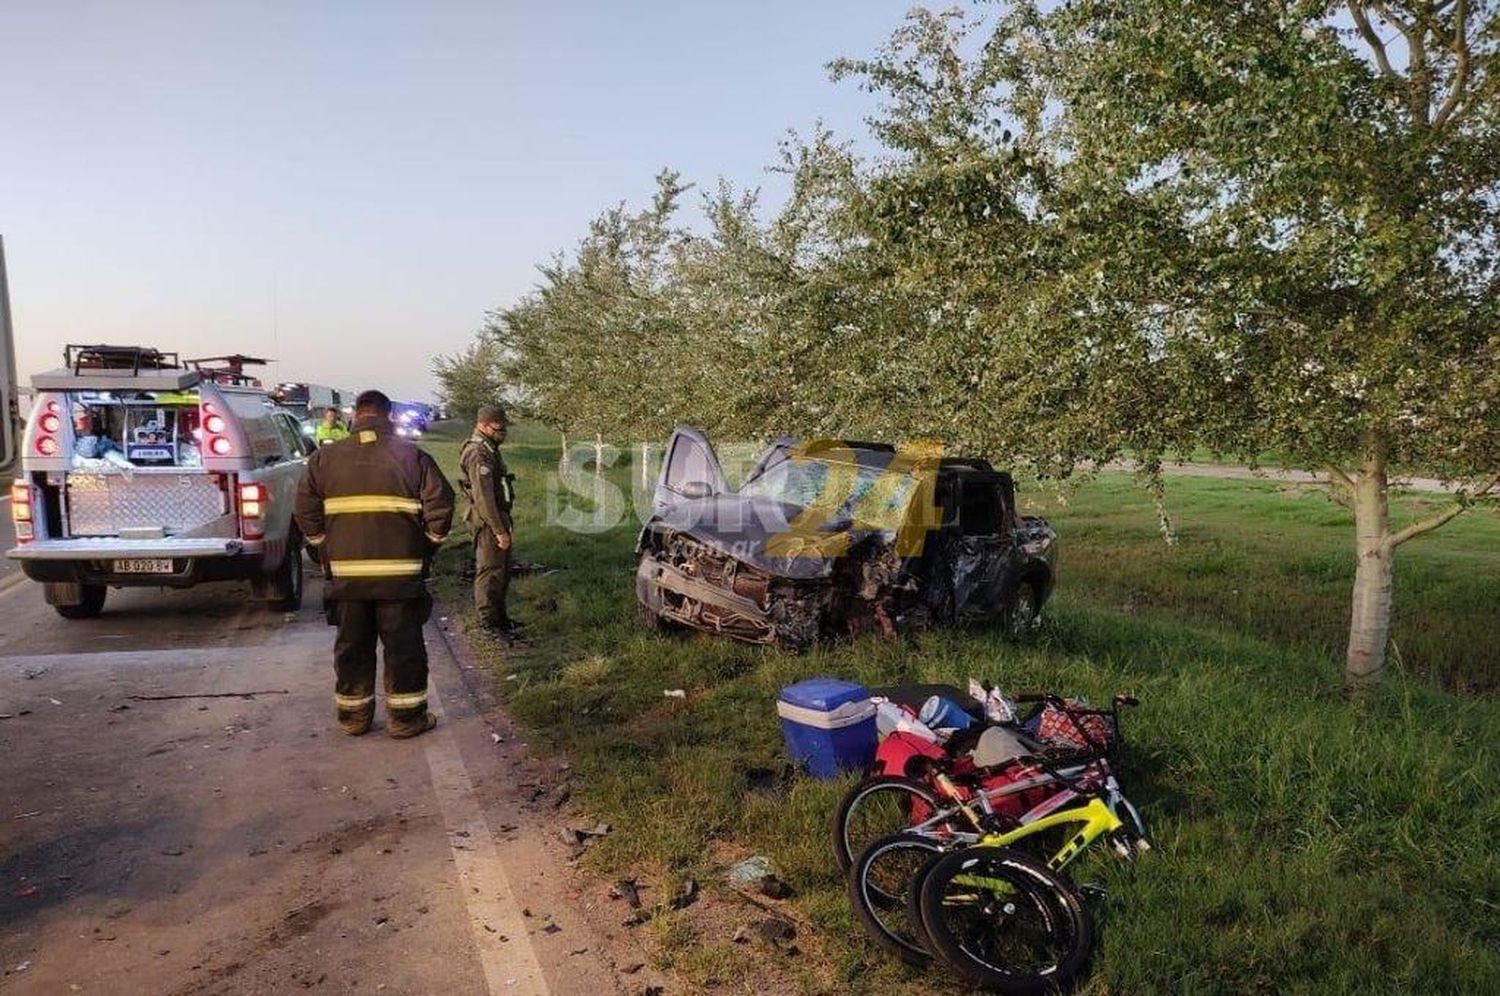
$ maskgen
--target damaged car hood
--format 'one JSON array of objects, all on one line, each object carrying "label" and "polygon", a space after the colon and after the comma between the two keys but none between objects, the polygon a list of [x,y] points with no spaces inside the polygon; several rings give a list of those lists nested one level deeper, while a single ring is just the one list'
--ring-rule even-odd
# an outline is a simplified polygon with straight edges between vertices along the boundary
[{"label": "damaged car hood", "polygon": [[881,535],[875,531],[856,528],[850,519],[832,519],[815,532],[793,526],[806,511],[797,505],[766,499],[724,494],[681,502],[651,520],[654,526],[683,534],[737,561],[779,577],[797,580],[825,578],[832,574],[836,558],[871,535]]}]

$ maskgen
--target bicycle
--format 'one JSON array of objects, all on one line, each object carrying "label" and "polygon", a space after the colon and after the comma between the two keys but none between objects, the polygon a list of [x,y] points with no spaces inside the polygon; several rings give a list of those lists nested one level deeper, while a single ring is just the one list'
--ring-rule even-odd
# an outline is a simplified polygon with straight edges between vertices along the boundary
[{"label": "bicycle", "polygon": [[[991,792],[979,791],[966,798],[952,776],[953,761],[930,763],[937,793],[910,779],[879,779],[865,786],[867,791],[906,792],[934,811],[901,832],[870,843],[852,865],[849,887],[852,906],[874,940],[909,965],[926,966],[931,946],[969,980],[1017,994],[1043,990],[1028,988],[1039,979],[1056,979],[1080,969],[1092,943],[1092,926],[1077,890],[1055,874],[1100,838],[1107,837],[1116,856],[1127,859],[1150,848],[1142,819],[1123,793],[1103,757],[1065,769],[1045,756],[1021,758],[1015,763],[1032,766],[1039,773]],[[1000,930],[1018,912],[1028,912],[1047,929],[1033,936],[1057,957],[1045,967],[1016,971],[1015,930]],[[994,810],[992,799],[1044,783],[1060,784],[1059,790],[1015,820],[1007,820]],[[1012,847],[1027,840],[1068,827],[1062,846],[1043,865]],[[1116,696],[1111,713],[1135,701],[1127,696]],[[938,793],[957,802],[944,810],[937,807]],[[1028,699],[1060,704],[1058,697],[1042,695]],[[975,910],[982,914],[968,923],[965,913]],[[1003,951],[993,948],[1000,939],[1006,942]],[[1018,874],[1032,892],[1017,885]]]},{"label": "bicycle", "polygon": [[[1054,694],[1038,693],[1018,697],[1016,702],[1056,707],[1071,720],[1086,747],[1051,751],[1038,742],[1037,753],[1016,759],[997,769],[971,769],[960,771],[964,761],[925,759],[925,772],[932,780],[931,784],[910,777],[885,775],[866,779],[848,790],[833,814],[830,827],[835,858],[842,871],[849,872],[858,853],[875,840],[909,828],[944,833],[958,843],[975,843],[975,835],[1006,824],[1002,810],[1013,807],[1013,797],[1046,789],[1061,780],[1101,780],[1111,776],[1107,758],[1115,746],[1097,740],[1081,717],[1106,716],[1117,733],[1120,707],[1137,705],[1137,700],[1127,695],[1116,695],[1109,710],[1086,710],[1071,706]],[[1022,819],[1035,812],[1035,802],[1023,811]],[[1140,824],[1139,814],[1130,807],[1135,823]]]}]

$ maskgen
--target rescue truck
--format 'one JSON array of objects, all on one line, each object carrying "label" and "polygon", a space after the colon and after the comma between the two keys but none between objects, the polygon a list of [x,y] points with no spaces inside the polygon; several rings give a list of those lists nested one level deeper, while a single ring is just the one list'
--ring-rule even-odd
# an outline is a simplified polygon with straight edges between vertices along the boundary
[{"label": "rescue truck", "polygon": [[101,614],[109,587],[188,587],[212,581],[250,581],[253,596],[276,611],[293,611],[301,605],[303,541],[291,516],[295,491],[311,446],[293,415],[279,408],[243,366],[262,361],[241,356],[179,361],[177,354],[139,346],[67,346],[64,367],[33,376],[35,402],[21,442],[20,471],[12,486],[11,510],[17,543],[6,555],[18,561],[28,577],[42,584],[47,602],[65,619],[84,619]]}]

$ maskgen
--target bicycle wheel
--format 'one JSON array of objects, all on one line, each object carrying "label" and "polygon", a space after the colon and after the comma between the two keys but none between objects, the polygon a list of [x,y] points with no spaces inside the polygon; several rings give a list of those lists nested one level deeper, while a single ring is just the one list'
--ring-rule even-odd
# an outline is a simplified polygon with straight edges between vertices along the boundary
[{"label": "bicycle wheel", "polygon": [[1010,996],[1039,996],[1064,989],[1082,971],[1093,949],[1093,925],[1078,891],[1040,862],[1010,848],[976,847],[948,854],[934,863],[921,884],[919,909],[929,948],[971,983]]},{"label": "bicycle wheel", "polygon": [[920,888],[920,871],[944,853],[942,845],[932,838],[913,834],[898,833],[875,841],[863,850],[856,859],[850,873],[848,890],[852,907],[869,935],[887,951],[908,964],[925,968],[931,961],[919,919],[909,919],[910,898]]},{"label": "bicycle wheel", "polygon": [[873,841],[899,832],[932,816],[938,808],[934,792],[921,782],[901,777],[884,776],[863,780],[846,793],[833,815],[830,829],[835,857],[841,871],[848,873],[856,856]]}]

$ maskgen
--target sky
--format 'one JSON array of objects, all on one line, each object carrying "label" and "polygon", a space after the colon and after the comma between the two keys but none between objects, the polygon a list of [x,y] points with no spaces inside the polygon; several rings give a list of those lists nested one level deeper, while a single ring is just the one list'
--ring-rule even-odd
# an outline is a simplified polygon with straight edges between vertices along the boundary
[{"label": "sky", "polygon": [[430,359],[466,347],[487,310],[511,303],[536,283],[536,265],[578,241],[591,217],[616,202],[644,203],[663,166],[707,187],[720,178],[777,192],[766,171],[789,127],[807,132],[818,118],[852,139],[874,104],[853,83],[829,83],[824,64],[838,55],[870,55],[900,23],[912,0],[509,2],[21,2],[0,3],[0,236],[4,236],[21,375],[57,365],[65,342],[150,344],[189,356],[242,352],[276,358],[267,378],[385,389],[404,399],[431,395]]}]

